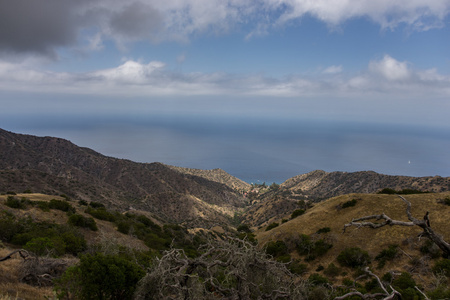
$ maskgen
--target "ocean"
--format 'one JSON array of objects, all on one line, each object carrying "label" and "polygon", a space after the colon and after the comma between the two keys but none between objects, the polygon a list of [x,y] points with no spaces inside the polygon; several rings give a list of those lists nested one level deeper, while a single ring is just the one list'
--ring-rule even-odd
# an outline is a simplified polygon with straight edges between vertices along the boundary
[{"label": "ocean", "polygon": [[291,177],[318,169],[329,171],[345,171],[349,172],[370,170],[385,174],[415,176],[450,176],[450,134],[447,129],[409,125],[316,120],[246,117],[227,118],[223,117],[164,115],[108,117],[61,117],[30,119],[25,122],[16,122],[6,119],[2,128],[10,131],[41,136],[54,136],[67,139],[80,146],[91,148],[105,155],[141,162],[159,162],[177,166],[202,169],[220,168],[233,175],[249,183],[280,183]]}]

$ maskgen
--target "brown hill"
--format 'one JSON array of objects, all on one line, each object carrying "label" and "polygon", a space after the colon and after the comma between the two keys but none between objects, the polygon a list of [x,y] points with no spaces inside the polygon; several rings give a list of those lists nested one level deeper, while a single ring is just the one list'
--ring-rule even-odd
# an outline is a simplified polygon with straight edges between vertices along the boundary
[{"label": "brown hill", "polygon": [[[408,221],[405,204],[397,195],[365,194],[349,194],[328,199],[316,204],[302,215],[281,224],[280,219],[276,220],[281,225],[266,232],[266,227],[259,229],[256,233],[260,245],[264,245],[271,241],[284,241],[290,248],[292,257],[301,259],[308,267],[308,274],[314,273],[319,265],[326,267],[331,263],[340,266],[335,258],[346,248],[359,247],[368,252],[373,261],[370,268],[380,276],[391,270],[411,272],[420,284],[427,285],[431,277],[425,278],[431,274],[430,270],[434,263],[429,254],[421,253],[420,249],[428,239],[417,236],[422,231],[419,227],[387,226],[377,229],[349,227],[343,232],[344,224],[349,223],[352,219],[364,216],[384,213],[395,220]],[[449,242],[450,239],[450,229],[449,225],[450,206],[445,204],[444,199],[450,199],[450,192],[407,195],[403,197],[412,203],[412,215],[420,220],[429,211],[432,228]],[[299,256],[295,249],[301,234],[309,235],[313,241],[323,239],[334,246],[324,255],[314,260],[308,262],[304,256]],[[399,246],[398,254],[395,259],[380,269],[376,268],[378,261],[373,259],[383,250],[394,244]],[[342,209],[343,204],[356,198],[356,205]],[[323,233],[318,233],[319,229],[329,228],[329,232]],[[341,272],[352,272],[342,267]]]},{"label": "brown hill", "polygon": [[395,190],[412,189],[423,191],[436,192],[450,191],[450,177],[444,178],[439,176],[429,177],[420,177],[398,176],[378,174],[372,171],[350,172],[328,172],[317,170],[309,173],[296,176],[285,181],[280,187],[287,189],[297,194],[313,200],[320,199],[324,199],[340,195],[352,193],[375,193],[385,188],[390,188]]},{"label": "brown hill", "polygon": [[206,226],[228,223],[228,218],[244,206],[245,200],[239,192],[222,183],[191,174],[181,172],[160,163],[145,164],[104,156],[90,149],[79,147],[64,139],[49,137],[40,137],[12,133],[0,129],[0,192],[30,190],[50,194],[65,194],[73,198],[101,202],[109,206],[124,210],[130,207],[150,211],[165,221],[176,222],[190,222],[192,226]]},{"label": "brown hill", "polygon": [[168,167],[178,171],[182,173],[187,174],[198,176],[206,179],[224,184],[235,190],[242,191],[246,191],[251,188],[251,185],[245,182],[244,181],[233,176],[221,169],[204,170],[200,169],[186,168],[174,166],[167,165]]}]

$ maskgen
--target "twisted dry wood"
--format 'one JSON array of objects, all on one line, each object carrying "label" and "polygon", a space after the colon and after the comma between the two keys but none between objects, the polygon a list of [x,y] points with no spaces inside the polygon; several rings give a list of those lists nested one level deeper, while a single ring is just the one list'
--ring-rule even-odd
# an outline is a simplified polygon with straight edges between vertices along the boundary
[{"label": "twisted dry wood", "polygon": [[[390,226],[398,225],[399,226],[418,226],[423,229],[422,235],[428,237],[432,241],[443,251],[444,257],[450,257],[450,244],[443,239],[443,237],[438,234],[431,228],[429,216],[429,212],[426,213],[422,220],[417,219],[412,216],[411,209],[411,203],[402,196],[398,195],[403,201],[406,205],[406,212],[409,222],[395,220],[391,218],[384,213],[378,215],[374,215],[366,216],[360,218],[354,219],[351,222],[344,225],[343,231],[344,233],[347,227],[355,226],[359,228],[362,227],[367,227],[371,228],[376,229],[389,225]],[[384,220],[381,222],[368,222],[368,220],[373,220],[377,221]]]}]

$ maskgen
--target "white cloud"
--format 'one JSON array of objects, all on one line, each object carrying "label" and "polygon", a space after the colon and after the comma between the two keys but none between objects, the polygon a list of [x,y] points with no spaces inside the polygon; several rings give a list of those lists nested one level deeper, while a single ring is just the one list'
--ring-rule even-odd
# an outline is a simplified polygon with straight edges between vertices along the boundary
[{"label": "white cloud", "polygon": [[370,61],[366,70],[361,70],[357,76],[349,76],[338,72],[342,70],[342,66],[330,66],[323,76],[313,77],[294,75],[283,78],[275,78],[252,74],[236,75],[218,72],[212,73],[190,73],[176,72],[168,70],[163,62],[155,61],[144,63],[128,59],[115,68],[103,69],[92,72],[80,73],[45,72],[20,64],[9,63],[0,61],[0,90],[7,91],[20,91],[54,93],[102,95],[117,96],[172,96],[181,97],[197,95],[222,96],[231,96],[286,97],[304,99],[308,99],[320,97],[366,97],[372,95],[389,95],[402,98],[422,96],[433,97],[450,97],[450,76],[439,74],[436,69],[422,70],[415,70],[410,63],[398,61],[386,54],[382,59]]},{"label": "white cloud", "polygon": [[[300,19],[306,15],[310,15],[333,27],[355,18],[368,18],[382,27],[392,29],[401,24],[405,24],[413,30],[419,31],[442,26],[445,18],[450,14],[450,1],[446,0],[272,0],[139,0],[126,1],[112,0],[47,1],[37,4],[35,0],[23,0],[20,4],[4,1],[0,5],[0,18],[4,20],[0,35],[0,52],[35,53],[46,56],[56,58],[55,47],[81,47],[76,45],[87,38],[80,35],[89,35],[91,49],[96,50],[102,47],[102,42],[110,39],[115,40],[119,48],[126,48],[125,43],[144,40],[155,42],[173,40],[186,42],[193,36],[204,34],[222,34],[245,27],[247,31],[246,38],[269,33],[273,26],[283,26],[296,19]],[[17,18],[18,14],[24,18]]]},{"label": "white cloud", "polygon": [[324,74],[334,74],[341,73],[343,69],[342,66],[343,65],[335,66],[337,65],[333,65],[329,67],[324,70],[323,71]]},{"label": "white cloud", "polygon": [[408,62],[400,62],[396,60],[388,55],[386,55],[379,61],[371,61],[369,64],[369,71],[375,73],[373,74],[378,74],[389,80],[406,80],[411,76],[411,72],[408,67]]},{"label": "white cloud", "polygon": [[412,26],[415,30],[426,30],[435,27],[442,27],[445,16],[449,14],[450,10],[450,2],[446,0],[379,0],[375,1],[371,0],[317,0],[313,1],[305,0],[263,0],[271,10],[286,7],[280,15],[279,22],[284,23],[293,19],[302,18],[306,13],[313,16],[332,26],[336,26],[350,19],[366,17],[379,24],[384,28],[394,28],[402,23]]}]

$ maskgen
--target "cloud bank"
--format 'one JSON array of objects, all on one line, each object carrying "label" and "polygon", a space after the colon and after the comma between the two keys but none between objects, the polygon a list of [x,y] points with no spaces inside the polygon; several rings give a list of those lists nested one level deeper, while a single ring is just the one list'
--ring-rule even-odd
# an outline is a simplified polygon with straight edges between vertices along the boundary
[{"label": "cloud bank", "polygon": [[368,62],[367,68],[353,75],[341,75],[342,66],[330,66],[323,71],[323,76],[308,76],[292,75],[281,78],[269,77],[256,74],[236,75],[221,72],[205,73],[185,73],[168,70],[163,62],[158,61],[144,62],[129,60],[114,68],[98,70],[84,73],[46,72],[32,69],[23,64],[16,64],[8,62],[0,62],[0,88],[5,91],[20,91],[118,96],[191,96],[202,95],[290,97],[295,98],[328,97],[365,97],[369,95],[379,95],[388,94],[392,97],[416,97],[421,96],[450,97],[450,77],[439,73],[434,69],[421,70],[415,69],[411,63],[399,61],[388,55],[384,57]]},{"label": "cloud bank", "polygon": [[241,28],[248,30],[247,37],[269,32],[275,27],[283,26],[288,23],[300,19],[306,15],[312,16],[322,21],[332,28],[337,27],[349,20],[356,18],[367,18],[380,25],[381,29],[393,29],[402,24],[407,26],[413,30],[422,31],[442,26],[450,11],[450,2],[446,0],[332,0],[255,0],[141,0],[137,1],[103,0],[48,0],[44,1],[26,0],[0,0],[0,52],[10,54],[35,54],[57,59],[57,48],[64,47],[93,50],[102,48],[102,43],[107,40],[115,41],[119,48],[131,42],[144,40],[155,43],[166,41],[178,41],[185,42],[200,34],[222,34]]}]

